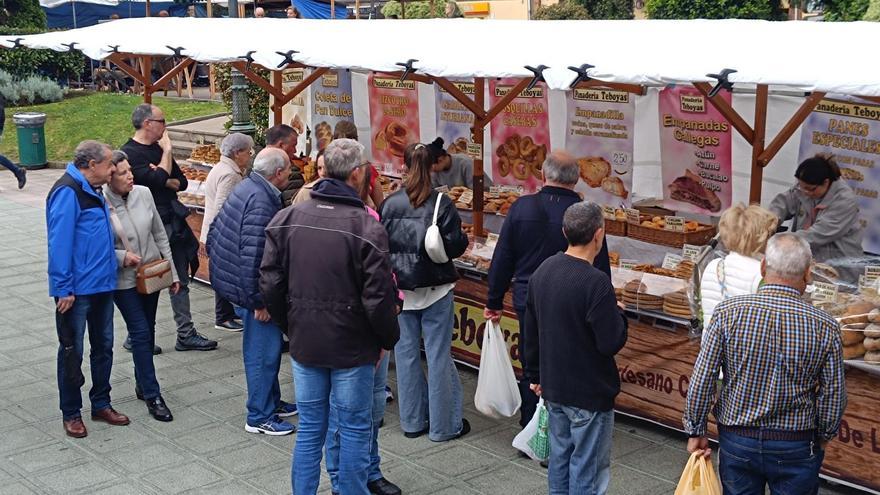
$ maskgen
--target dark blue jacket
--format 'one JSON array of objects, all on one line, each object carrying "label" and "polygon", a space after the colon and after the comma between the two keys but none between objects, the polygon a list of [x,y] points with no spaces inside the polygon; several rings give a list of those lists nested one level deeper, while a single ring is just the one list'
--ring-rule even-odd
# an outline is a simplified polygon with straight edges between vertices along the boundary
[{"label": "dark blue jacket", "polygon": [[68,164],[65,174],[60,177],[47,196],[46,216],[47,226],[49,295],[53,297],[87,295],[115,291],[117,263],[114,247],[114,238],[104,197],[91,186],[79,170],[72,164]]},{"label": "dark blue jacket", "polygon": [[264,308],[265,304],[259,290],[260,267],[266,239],[265,228],[282,206],[280,192],[262,176],[254,172],[235,187],[210,227],[207,242],[207,248],[210,260],[209,269],[212,286],[216,292],[234,304],[252,310]]},{"label": "dark blue jacket", "polygon": [[[511,207],[503,225],[494,253],[489,273],[489,286],[487,308],[499,310],[503,308],[503,298],[513,281],[513,301],[515,309],[519,312],[525,311],[529,279],[538,267],[547,259],[558,252],[567,250],[568,244],[562,232],[562,219],[565,211],[573,204],[582,201],[579,195],[572,190],[550,186],[545,186],[540,192],[519,198]],[[610,276],[610,264],[607,247],[607,243],[603,242],[603,247],[594,260],[594,267]]]}]

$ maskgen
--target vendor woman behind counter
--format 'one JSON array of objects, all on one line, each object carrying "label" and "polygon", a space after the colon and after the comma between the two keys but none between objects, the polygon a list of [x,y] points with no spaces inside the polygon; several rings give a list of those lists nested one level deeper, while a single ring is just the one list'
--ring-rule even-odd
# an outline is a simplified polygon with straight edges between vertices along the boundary
[{"label": "vendor woman behind counter", "polygon": [[821,262],[837,258],[858,257],[863,255],[862,243],[863,231],[860,221],[857,199],[851,188],[841,180],[841,173],[838,165],[831,155],[819,154],[803,161],[798,167],[795,174],[797,184],[774,198],[769,208],[779,219],[780,223],[792,219],[790,230],[804,238],[810,244],[814,260]]},{"label": "vendor woman behind counter", "polygon": [[[458,186],[465,186],[470,189],[473,189],[473,179],[474,161],[470,156],[461,154],[449,154],[444,147],[444,140],[439,137],[427,146],[434,160],[434,164],[432,168],[432,184],[434,188],[445,186],[450,188]],[[484,177],[484,188],[491,187],[493,183],[489,177]]]}]

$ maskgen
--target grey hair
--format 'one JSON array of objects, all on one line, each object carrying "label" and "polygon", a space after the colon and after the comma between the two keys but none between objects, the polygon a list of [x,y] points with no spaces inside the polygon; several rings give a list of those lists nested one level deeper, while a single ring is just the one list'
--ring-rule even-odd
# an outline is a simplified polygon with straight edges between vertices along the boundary
[{"label": "grey hair", "polygon": [[324,152],[325,168],[325,176],[344,181],[348,180],[353,170],[363,163],[362,156],[365,147],[353,139],[341,138],[334,140],[328,144]]},{"label": "grey hair", "polygon": [[801,237],[792,233],[779,233],[769,239],[765,253],[765,264],[766,270],[786,279],[797,279],[803,276],[810,265],[812,260],[812,255],[809,243]]},{"label": "grey hair", "polygon": [[566,238],[570,246],[582,246],[590,243],[599,229],[604,227],[603,209],[596,204],[591,202],[584,201],[573,204],[566,209],[563,218],[563,230]]},{"label": "grey hair", "polygon": [[283,150],[276,148],[265,148],[257,154],[254,160],[252,170],[265,178],[271,177],[279,171],[285,168],[290,164],[290,160],[288,156]]},{"label": "grey hair", "polygon": [[111,164],[116,165],[123,161],[128,161],[128,155],[124,151],[120,150],[113,150],[111,156]]},{"label": "grey hair", "polygon": [[545,160],[542,169],[544,180],[564,185],[573,185],[577,184],[579,177],[579,168],[576,159],[570,154],[564,151],[556,151],[549,154]]},{"label": "grey hair", "polygon": [[231,158],[238,152],[245,150],[253,149],[254,144],[253,139],[248,135],[241,133],[233,133],[226,136],[222,141],[220,145],[220,151],[221,155]]},{"label": "grey hair", "polygon": [[75,149],[74,156],[74,165],[79,169],[86,169],[91,161],[101,162],[105,160],[107,154],[110,150],[109,146],[101,142],[93,140],[86,140],[79,143]]},{"label": "grey hair", "polygon": [[133,127],[137,130],[141,129],[145,121],[149,119],[153,116],[153,105],[144,103],[136,106],[131,116]]}]

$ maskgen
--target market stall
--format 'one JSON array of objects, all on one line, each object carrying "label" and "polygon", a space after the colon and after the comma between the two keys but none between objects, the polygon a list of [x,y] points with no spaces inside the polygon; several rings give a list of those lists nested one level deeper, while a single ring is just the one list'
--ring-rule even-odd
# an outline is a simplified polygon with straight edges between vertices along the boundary
[{"label": "market stall", "polygon": [[[458,21],[367,22],[201,19],[162,19],[168,25],[160,40],[130,34],[156,29],[133,19],[90,28],[0,40],[0,46],[82,50],[92,58],[109,58],[146,86],[145,99],[166,84],[175,71],[155,83],[124,62],[129,58],[176,57],[176,72],[195,62],[230,63],[271,94],[273,123],[315,123],[313,139],[320,139],[317,126],[327,115],[342,116],[338,92],[326,116],[318,108],[349,73],[351,114],[376,165],[391,179],[400,172],[402,146],[441,135],[452,152],[473,159],[473,187],[453,186],[448,191],[467,222],[473,240],[467,254],[458,261],[463,277],[456,287],[454,354],[462,363],[478,364],[492,246],[508,208],[518,196],[540,188],[542,157],[554,149],[567,149],[578,155],[581,178],[575,190],[605,206],[615,288],[631,316],[630,341],[617,359],[624,388],[618,402],[619,411],[680,429],[687,384],[699,346],[699,311],[694,299],[700,268],[711,253],[717,215],[738,200],[761,201],[764,188],[777,193],[791,178],[790,167],[766,167],[784,148],[794,162],[792,138],[815,111],[874,121],[870,103],[880,102],[880,69],[817,39],[845,39],[868,47],[880,34],[878,24],[769,23],[758,21],[675,21],[481,22],[479,30]],[[873,366],[854,355],[847,369],[849,404],[838,440],[829,445],[823,475],[878,493],[880,482],[875,420],[877,379]],[[810,299],[858,325],[880,302],[871,294],[873,261],[868,260],[860,284],[833,280],[815,288]],[[851,181],[863,183],[864,200],[876,199],[873,159],[847,163]],[[501,326],[514,363],[518,363],[518,326],[508,297]],[[819,125],[806,138],[840,150],[852,126],[837,131],[826,122],[825,139]],[[182,198],[198,208],[198,179],[211,163],[209,157],[194,156],[188,173],[195,179]],[[812,48],[787,54],[785,64],[762,44],[765,39],[786,39]],[[320,84],[324,89],[305,98],[306,113],[286,113],[285,107]],[[828,93],[858,96],[862,99],[839,111]],[[267,80],[250,70],[255,63],[274,72]],[[875,145],[847,142],[870,157]],[[616,40],[582,48],[585,33],[592,40]],[[781,118],[769,110],[773,105],[793,110]],[[486,57],[485,49],[501,44],[505,48]],[[190,225],[199,230],[201,223],[194,214]],[[495,186],[486,188],[484,176],[490,176]]]}]

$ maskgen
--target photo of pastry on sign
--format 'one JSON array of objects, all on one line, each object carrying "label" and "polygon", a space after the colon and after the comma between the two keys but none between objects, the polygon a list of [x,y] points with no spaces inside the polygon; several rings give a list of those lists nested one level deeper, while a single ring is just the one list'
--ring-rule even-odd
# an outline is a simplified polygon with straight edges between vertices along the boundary
[{"label": "photo of pastry on sign", "polygon": [[[618,176],[612,176],[612,168],[611,164],[607,159],[597,156],[588,156],[577,159],[577,162],[579,167],[581,179],[591,188],[600,188],[604,191],[612,195],[625,199],[628,197],[628,192],[622,179]],[[627,172],[614,171],[614,175],[625,175]]]},{"label": "photo of pastry on sign", "polygon": [[397,157],[403,157],[406,146],[410,141],[407,127],[397,122],[391,122],[377,133],[374,140],[374,149],[382,151],[386,150],[393,155]]},{"label": "photo of pastry on sign", "polygon": [[667,186],[670,191],[670,195],[671,199],[684,202],[689,203],[714,213],[720,211],[722,204],[720,199],[716,193],[708,189],[701,184],[700,177],[686,169],[685,175],[676,178],[672,183]]},{"label": "photo of pastry on sign", "polygon": [[541,168],[547,154],[547,146],[543,144],[536,144],[532,138],[528,136],[522,137],[513,133],[495,150],[498,157],[498,170],[502,177],[512,176],[518,180],[523,181],[532,176],[539,181],[543,179]]},{"label": "photo of pastry on sign", "polygon": [[403,156],[407,145],[419,141],[419,103],[416,81],[401,81],[397,78],[383,77],[379,75],[371,75],[368,84],[370,116],[370,142],[374,166],[388,173],[400,174],[403,170]]}]

